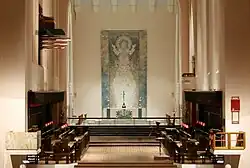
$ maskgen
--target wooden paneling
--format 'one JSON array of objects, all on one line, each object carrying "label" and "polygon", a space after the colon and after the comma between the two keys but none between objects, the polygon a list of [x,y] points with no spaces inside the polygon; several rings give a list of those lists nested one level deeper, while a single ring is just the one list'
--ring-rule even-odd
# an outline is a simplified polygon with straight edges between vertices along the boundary
[{"label": "wooden paneling", "polygon": [[199,104],[204,104],[208,105],[208,104],[221,106],[222,104],[222,91],[185,91],[184,93],[186,102],[187,101],[192,102]]}]

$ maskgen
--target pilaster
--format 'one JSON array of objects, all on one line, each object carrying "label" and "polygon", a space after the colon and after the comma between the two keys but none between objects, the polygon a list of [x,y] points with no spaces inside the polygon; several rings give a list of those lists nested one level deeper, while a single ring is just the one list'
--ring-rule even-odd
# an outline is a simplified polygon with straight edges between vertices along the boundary
[{"label": "pilaster", "polygon": [[189,72],[189,24],[190,8],[190,4],[189,0],[179,0],[180,4],[180,8],[181,22],[181,40],[182,46],[181,44],[182,50],[182,73],[186,73]]},{"label": "pilaster", "polygon": [[[53,50],[49,49],[45,49],[41,50],[41,63],[44,69],[44,90],[46,91],[55,89],[54,88],[54,82],[53,84],[54,76],[53,58]],[[49,17],[53,17],[53,1],[51,0],[43,0],[42,4],[43,14],[45,16]]]},{"label": "pilaster", "polygon": [[198,0],[197,3],[197,58],[197,73],[196,71],[197,82],[196,89],[204,91],[209,90],[209,81],[208,74],[209,76],[208,69],[208,38],[208,9],[208,1],[206,0]]},{"label": "pilaster", "polygon": [[221,90],[221,86],[220,77],[221,75],[220,58],[223,57],[224,49],[224,36],[223,23],[224,25],[223,12],[222,1],[220,0],[209,0],[209,49],[210,63],[209,70],[211,74],[210,89],[213,90]]}]

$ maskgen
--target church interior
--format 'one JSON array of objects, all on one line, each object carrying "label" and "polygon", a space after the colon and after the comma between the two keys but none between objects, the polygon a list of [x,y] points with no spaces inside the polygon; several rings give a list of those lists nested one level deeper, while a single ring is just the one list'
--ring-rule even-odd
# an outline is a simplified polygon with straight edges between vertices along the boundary
[{"label": "church interior", "polygon": [[250,0],[80,0],[8,0],[1,6],[0,15],[1,21],[0,32],[2,39],[0,47],[0,101],[2,114],[0,148],[0,167],[7,168],[91,168],[96,167],[149,168],[246,168],[250,166],[248,156],[250,152],[249,125],[250,115],[248,104],[250,100],[250,56],[250,35],[249,31],[250,21]]}]

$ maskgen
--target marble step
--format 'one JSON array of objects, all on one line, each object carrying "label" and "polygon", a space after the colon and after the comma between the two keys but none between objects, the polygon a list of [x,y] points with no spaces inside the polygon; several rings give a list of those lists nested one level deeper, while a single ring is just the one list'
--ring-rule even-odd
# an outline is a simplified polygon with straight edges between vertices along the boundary
[{"label": "marble step", "polygon": [[110,143],[90,143],[89,145],[90,147],[103,146],[159,146],[159,143],[148,143],[144,142],[136,143],[130,143],[132,142],[128,143],[125,142],[121,143],[112,143],[108,142]]},{"label": "marble step", "polygon": [[176,168],[176,165],[172,165],[174,164],[169,161],[160,162],[154,161],[156,162],[80,162],[74,167],[84,167],[82,168],[91,167],[123,167],[132,167],[136,168],[141,167],[141,168],[144,167],[157,167],[155,168],[159,167],[172,168]]},{"label": "marble step", "polygon": [[172,164],[171,165],[169,164],[170,165],[165,164],[161,165],[147,165],[149,164],[141,165],[123,165],[119,164],[115,165],[110,165],[106,164],[100,165],[96,165],[92,164],[94,165],[76,165],[75,167],[81,168],[80,167],[84,168],[89,167],[89,168],[92,167],[90,168],[97,167],[110,167],[114,168],[116,167],[123,168],[127,167],[126,168],[128,167],[133,168],[146,168],[144,167],[149,168],[161,168],[159,167],[164,168],[177,168],[177,166]]}]

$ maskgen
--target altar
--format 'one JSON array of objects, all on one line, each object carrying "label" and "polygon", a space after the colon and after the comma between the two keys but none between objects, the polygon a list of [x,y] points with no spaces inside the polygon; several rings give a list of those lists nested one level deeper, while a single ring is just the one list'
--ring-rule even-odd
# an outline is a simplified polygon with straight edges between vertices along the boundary
[{"label": "altar", "polygon": [[124,119],[141,118],[146,117],[146,108],[142,107],[141,102],[141,98],[139,98],[138,103],[136,107],[127,107],[125,100],[125,91],[123,91],[122,94],[122,101],[121,108],[114,107],[110,107],[110,102],[108,99],[108,107],[103,109],[103,112],[102,117],[105,118],[111,118]]},{"label": "altar", "polygon": [[107,108],[103,110],[104,114],[103,115],[104,118],[124,118],[122,119],[128,118],[126,119],[133,118],[141,118],[146,117],[146,109],[144,108]]}]

